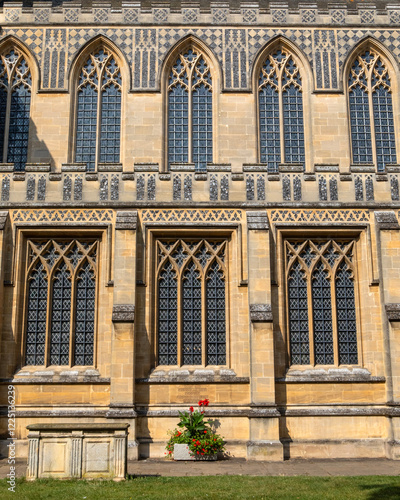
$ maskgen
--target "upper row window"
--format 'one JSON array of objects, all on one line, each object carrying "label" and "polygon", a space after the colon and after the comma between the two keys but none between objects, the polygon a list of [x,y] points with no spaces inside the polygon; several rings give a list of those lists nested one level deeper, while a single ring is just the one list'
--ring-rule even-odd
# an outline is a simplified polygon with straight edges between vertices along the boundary
[{"label": "upper row window", "polygon": [[[207,164],[213,162],[213,117],[215,113],[215,83],[210,58],[192,43],[174,57],[167,70],[166,99],[166,152],[168,168],[177,163],[194,163],[196,170],[204,170]],[[257,106],[259,133],[259,160],[268,165],[269,171],[278,171],[280,163],[305,165],[304,88],[298,59],[282,43],[266,55],[257,77]],[[122,87],[121,70],[117,59],[108,48],[102,46],[87,56],[79,68],[75,98],[73,160],[87,165],[87,169],[93,171],[99,163],[120,163]],[[387,63],[375,50],[368,48],[357,55],[349,70],[347,94],[348,98],[353,164],[375,164],[379,170],[397,162],[392,95],[393,91]],[[0,56],[0,161],[14,163],[15,170],[24,170],[28,155],[32,77],[26,58],[18,48],[13,48]]]}]

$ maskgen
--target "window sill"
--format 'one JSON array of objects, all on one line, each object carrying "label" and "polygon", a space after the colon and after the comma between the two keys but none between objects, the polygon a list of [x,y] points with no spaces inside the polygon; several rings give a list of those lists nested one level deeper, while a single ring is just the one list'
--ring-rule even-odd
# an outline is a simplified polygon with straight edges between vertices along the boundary
[{"label": "window sill", "polygon": [[77,369],[67,369],[69,368],[60,369],[60,367],[49,368],[45,368],[33,371],[28,369],[25,367],[14,375],[13,379],[9,380],[9,383],[14,385],[45,384],[110,384],[110,378],[101,377],[99,371],[93,368],[81,367]]},{"label": "window sill", "polygon": [[185,368],[165,369],[158,367],[151,373],[149,377],[136,379],[136,383],[147,384],[182,384],[205,383],[221,383],[246,384],[250,381],[249,377],[238,377],[233,370],[225,368],[195,368],[191,367]]},{"label": "window sill", "polygon": [[292,368],[289,369],[284,377],[275,379],[277,383],[321,383],[328,382],[335,383],[339,382],[350,383],[381,383],[386,381],[386,377],[372,376],[370,372],[366,369],[357,367],[351,368],[340,368],[336,367],[332,368],[325,368],[311,367],[304,369]]}]

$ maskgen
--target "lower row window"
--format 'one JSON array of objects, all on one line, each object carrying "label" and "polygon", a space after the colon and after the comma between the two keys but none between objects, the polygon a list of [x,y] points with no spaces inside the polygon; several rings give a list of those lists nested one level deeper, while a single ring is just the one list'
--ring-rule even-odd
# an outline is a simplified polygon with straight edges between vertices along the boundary
[{"label": "lower row window", "polygon": [[223,240],[180,240],[172,241],[157,240],[157,304],[158,326],[158,365],[226,365],[226,284],[227,280],[226,259],[227,243]]},{"label": "lower row window", "polygon": [[28,240],[27,275],[27,292],[25,358],[25,365],[94,365],[94,339],[98,240],[93,240]]},{"label": "lower row window", "polygon": [[325,365],[358,364],[357,332],[355,288],[355,267],[353,261],[353,254],[356,243],[352,240],[312,239],[304,241],[290,240],[285,241],[289,339],[291,364],[308,365],[320,364]]}]

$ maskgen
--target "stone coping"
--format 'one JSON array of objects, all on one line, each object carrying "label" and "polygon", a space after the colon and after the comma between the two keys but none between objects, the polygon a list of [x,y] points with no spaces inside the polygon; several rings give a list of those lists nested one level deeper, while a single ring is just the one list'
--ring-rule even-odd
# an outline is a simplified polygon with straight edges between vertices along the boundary
[{"label": "stone coping", "polygon": [[250,384],[250,377],[223,376],[217,375],[178,375],[176,376],[153,376],[146,378],[137,378],[135,383],[142,384],[185,384],[204,383],[227,384]]},{"label": "stone coping", "polygon": [[27,426],[27,429],[31,431],[52,431],[56,430],[69,431],[69,430],[74,431],[80,430],[87,431],[116,430],[122,430],[127,429],[131,425],[128,423],[108,423],[100,424],[78,423],[53,423],[55,424],[47,423],[41,424],[31,424]]},{"label": "stone coping", "polygon": [[350,374],[348,375],[320,375],[317,374],[313,375],[305,375],[287,376],[275,379],[277,383],[341,383],[384,383],[386,380],[386,378],[382,376],[363,376]]}]

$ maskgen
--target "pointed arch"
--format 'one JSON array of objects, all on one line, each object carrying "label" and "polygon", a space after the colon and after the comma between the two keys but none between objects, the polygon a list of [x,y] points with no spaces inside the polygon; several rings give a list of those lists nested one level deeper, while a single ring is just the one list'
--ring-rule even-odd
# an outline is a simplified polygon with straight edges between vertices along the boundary
[{"label": "pointed arch", "polygon": [[29,133],[31,117],[31,98],[37,87],[38,69],[36,60],[24,44],[14,37],[8,35],[0,44],[0,161],[4,162],[13,163],[16,170],[24,170],[28,156],[29,146]]},{"label": "pointed arch", "polygon": [[164,121],[165,139],[164,147],[165,155],[164,165],[166,170],[175,163],[194,163],[196,170],[205,170],[207,163],[212,163],[218,157],[216,147],[216,137],[218,109],[218,98],[221,81],[221,70],[216,58],[210,48],[194,35],[188,35],[177,43],[169,52],[164,61],[161,74],[161,85],[165,103]]},{"label": "pointed arch", "polygon": [[259,161],[267,164],[270,171],[278,171],[280,163],[301,164],[306,170],[311,168],[312,152],[310,106],[309,98],[311,91],[312,74],[308,60],[295,44],[283,36],[278,36],[268,43],[258,54],[254,61],[252,79],[254,91],[256,95],[256,105],[258,148]]},{"label": "pointed arch", "polygon": [[396,97],[398,89],[397,73],[398,66],[390,52],[378,41],[371,37],[365,37],[349,54],[343,68],[343,84],[346,91],[349,113],[348,113],[352,159],[352,164],[372,164],[380,171],[384,171],[387,165],[396,164],[399,141],[394,131],[398,128],[398,101]]},{"label": "pointed arch", "polygon": [[70,155],[72,161],[86,164],[88,170],[95,171],[99,163],[121,163],[121,140],[123,136],[121,132],[121,122],[123,103],[123,88],[130,80],[129,67],[122,52],[106,37],[99,35],[87,43],[76,56],[71,66],[69,75],[70,87],[74,89],[72,102],[73,110],[71,114],[73,121],[71,125],[72,137]]}]

